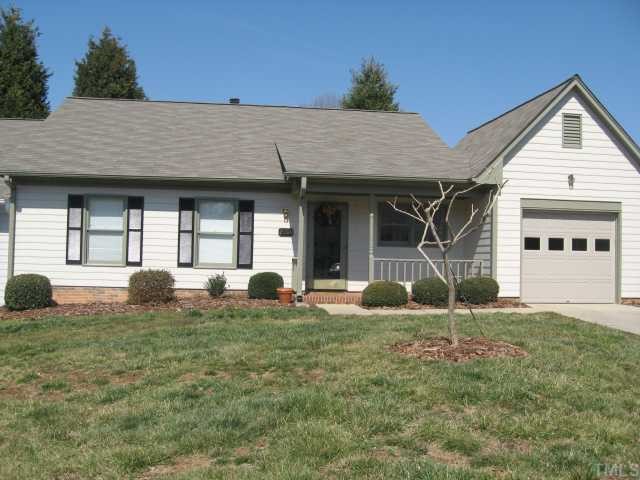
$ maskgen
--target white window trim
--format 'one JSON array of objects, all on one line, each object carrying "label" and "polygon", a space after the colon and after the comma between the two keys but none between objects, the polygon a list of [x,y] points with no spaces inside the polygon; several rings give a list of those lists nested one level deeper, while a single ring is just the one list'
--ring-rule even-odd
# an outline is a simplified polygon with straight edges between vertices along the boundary
[{"label": "white window trim", "polygon": [[[193,268],[197,268],[218,269],[222,268],[227,269],[237,269],[238,218],[238,200],[231,198],[195,198],[193,234]],[[233,218],[233,234],[221,233],[200,233],[200,203],[209,201],[231,203],[234,209]],[[202,235],[209,238],[232,238],[232,263],[201,263],[199,259],[200,237]]]},{"label": "white window trim", "polygon": [[[118,195],[113,195],[93,194],[84,196],[83,220],[82,237],[83,235],[82,248],[82,266],[101,266],[126,267],[126,248],[128,239],[127,224],[126,225],[128,206],[126,196]],[[114,232],[111,230],[93,230],[89,228],[90,208],[91,199],[104,198],[117,199],[121,200],[123,204],[122,223],[122,253],[120,262],[88,262],[88,256],[89,234],[91,231],[96,232]]]}]

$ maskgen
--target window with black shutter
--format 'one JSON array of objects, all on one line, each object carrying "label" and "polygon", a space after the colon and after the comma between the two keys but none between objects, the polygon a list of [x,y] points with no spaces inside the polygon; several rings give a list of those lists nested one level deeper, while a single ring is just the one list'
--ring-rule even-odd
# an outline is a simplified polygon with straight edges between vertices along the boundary
[{"label": "window with black shutter", "polygon": [[195,200],[192,198],[179,198],[179,205],[178,260],[178,267],[193,267],[193,242],[194,220]]},{"label": "window with black shutter", "polygon": [[144,205],[144,197],[128,197],[127,206],[127,249],[126,264],[129,266],[141,266],[142,264]]},{"label": "window with black shutter", "polygon": [[68,202],[67,236],[66,253],[66,264],[82,264],[83,218],[83,207],[84,199],[82,195],[68,195]]}]

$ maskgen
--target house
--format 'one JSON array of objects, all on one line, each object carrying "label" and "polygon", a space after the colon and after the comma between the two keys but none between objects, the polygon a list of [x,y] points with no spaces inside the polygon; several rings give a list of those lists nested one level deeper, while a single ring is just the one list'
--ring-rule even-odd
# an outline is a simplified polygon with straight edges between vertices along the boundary
[{"label": "house", "polygon": [[453,148],[449,148],[418,114],[276,106],[68,98],[59,109],[42,122],[0,121],[0,172],[5,178],[5,208],[0,215],[1,274],[40,273],[50,277],[59,302],[124,299],[129,275],[141,268],[166,268],[174,274],[179,294],[201,289],[207,276],[224,271],[231,289],[246,290],[250,276],[259,271],[277,271],[298,292],[313,290],[361,291],[371,280],[388,279],[408,283],[434,274],[414,249],[418,226],[385,204],[395,196],[433,196],[440,182],[479,186],[461,202],[456,221],[463,221],[472,204],[481,204],[499,181],[509,180],[489,220],[453,251],[453,267],[459,276],[492,275],[501,285],[501,295],[531,302],[618,302],[624,297],[640,297],[640,149],[577,75],[471,131]]}]

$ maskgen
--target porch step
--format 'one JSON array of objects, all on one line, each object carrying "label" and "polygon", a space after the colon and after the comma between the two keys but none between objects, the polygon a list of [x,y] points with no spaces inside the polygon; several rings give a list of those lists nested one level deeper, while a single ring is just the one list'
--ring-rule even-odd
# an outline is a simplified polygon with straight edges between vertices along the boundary
[{"label": "porch step", "polygon": [[311,305],[324,304],[346,304],[361,305],[361,292],[344,292],[322,291],[313,291],[304,295],[304,302]]}]

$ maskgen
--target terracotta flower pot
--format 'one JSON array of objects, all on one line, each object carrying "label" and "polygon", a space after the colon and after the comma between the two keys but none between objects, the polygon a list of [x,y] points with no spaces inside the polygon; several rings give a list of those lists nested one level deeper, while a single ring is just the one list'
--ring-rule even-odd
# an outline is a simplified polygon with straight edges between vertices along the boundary
[{"label": "terracotta flower pot", "polygon": [[294,290],[291,288],[277,288],[277,292],[279,303],[284,304],[289,304],[293,302],[294,294]]}]

